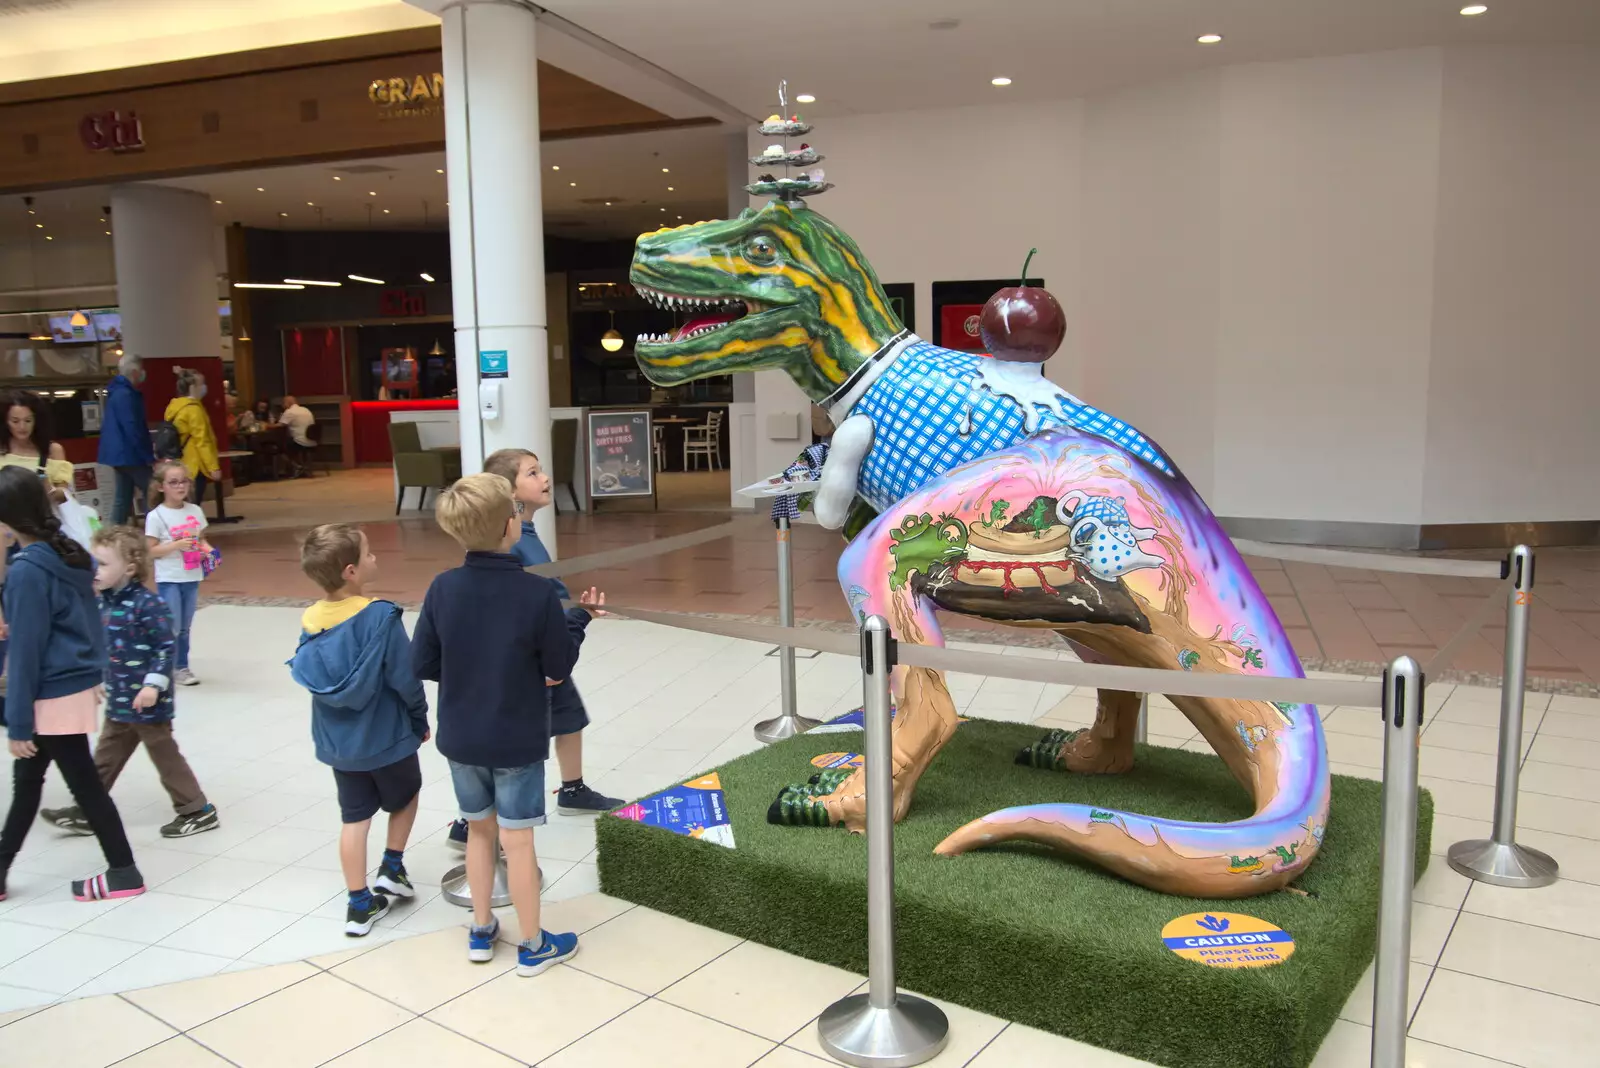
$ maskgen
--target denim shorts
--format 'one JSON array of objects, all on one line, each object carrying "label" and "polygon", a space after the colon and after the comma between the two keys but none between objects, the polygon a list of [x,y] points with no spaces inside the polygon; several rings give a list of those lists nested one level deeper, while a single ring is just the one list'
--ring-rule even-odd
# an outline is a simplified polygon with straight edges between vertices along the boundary
[{"label": "denim shorts", "polygon": [[462,818],[472,822],[497,814],[499,826],[509,829],[529,828],[545,824],[544,762],[539,762],[512,768],[490,768],[458,763],[452,760],[450,764],[452,780]]}]

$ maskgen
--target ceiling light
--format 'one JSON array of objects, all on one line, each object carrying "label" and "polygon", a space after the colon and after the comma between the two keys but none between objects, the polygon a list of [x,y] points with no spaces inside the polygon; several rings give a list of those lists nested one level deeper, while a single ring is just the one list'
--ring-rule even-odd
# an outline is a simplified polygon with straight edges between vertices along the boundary
[{"label": "ceiling light", "polygon": [[382,285],[387,284],[381,280],[355,274],[348,274],[347,279],[371,284]]},{"label": "ceiling light", "polygon": [[233,288],[284,290],[299,290],[305,288],[303,284],[297,283],[269,283],[235,282]]},{"label": "ceiling light", "polygon": [[283,280],[286,285],[338,287],[343,283],[336,281],[330,281],[288,278]]},{"label": "ceiling light", "polygon": [[666,167],[661,168],[662,173],[670,173],[670,169]]},{"label": "ceiling light", "polygon": [[31,215],[35,215],[36,211],[31,208],[27,210],[27,214]]},{"label": "ceiling light", "polygon": [[1008,77],[1000,76],[991,79],[991,85],[999,87],[1007,86],[1012,83],[1012,79]]},{"label": "ceiling light", "polygon": [[45,240],[49,241],[53,241],[53,236],[51,235],[46,235]]},{"label": "ceiling light", "polygon": [[574,180],[573,182],[569,182],[569,186],[571,187],[575,187],[578,185],[577,184]]},{"label": "ceiling light", "polygon": [[1479,4],[1471,4],[1460,9],[1460,14],[1464,16],[1476,16],[1486,13],[1488,9],[1487,5]]},{"label": "ceiling light", "polygon": [[552,165],[551,168],[554,171],[558,171],[561,169],[559,165]]},{"label": "ceiling light", "polygon": [[111,236],[112,232],[108,230],[109,231],[104,231],[105,236]]},{"label": "ceiling light", "polygon": [[307,206],[311,206],[315,207],[314,202],[309,201],[305,203]]},{"label": "ceiling light", "polygon": [[612,202],[608,201],[606,201],[603,206],[608,206],[606,207],[612,206]]},{"label": "ceiling light", "polygon": [[667,186],[667,191],[674,191],[675,187],[671,186]]},{"label": "ceiling light", "polygon": [[622,334],[615,329],[614,320],[614,311],[611,311],[610,327],[601,337],[600,342],[603,349],[609,352],[616,352],[623,348],[625,342]]},{"label": "ceiling light", "polygon": [[427,272],[421,272],[420,277],[425,281],[430,283],[435,281],[434,277]]},{"label": "ceiling light", "polygon": [[36,228],[44,228],[44,224],[40,223],[36,223]]},{"label": "ceiling light", "polygon": [[264,187],[256,187],[256,191],[259,192],[265,192]]},{"label": "ceiling light", "polygon": [[288,217],[288,212],[279,212],[279,217],[284,218]]},{"label": "ceiling light", "polygon": [[684,216],[680,215],[675,216],[678,220],[682,220]]},{"label": "ceiling light", "polygon": [[815,102],[816,99],[814,95],[808,94],[801,94],[796,97],[796,102],[808,104]]},{"label": "ceiling light", "polygon": [[441,174],[445,173],[444,168],[436,168],[436,173]]},{"label": "ceiling light", "polygon": [[334,181],[342,181],[342,176],[336,175],[332,176]]},{"label": "ceiling light", "polygon": [[1198,37],[1196,42],[1202,45],[1211,45],[1219,43],[1223,40],[1222,35],[1214,34],[1205,34]]},{"label": "ceiling light", "polygon": [[215,200],[214,199],[214,203],[218,205],[222,205],[223,201],[219,199]]},{"label": "ceiling light", "polygon": [[661,210],[660,211],[664,213],[667,209],[663,207],[659,209]]},{"label": "ceiling light", "polygon": [[387,214],[391,213],[390,209],[382,209],[382,214]]}]

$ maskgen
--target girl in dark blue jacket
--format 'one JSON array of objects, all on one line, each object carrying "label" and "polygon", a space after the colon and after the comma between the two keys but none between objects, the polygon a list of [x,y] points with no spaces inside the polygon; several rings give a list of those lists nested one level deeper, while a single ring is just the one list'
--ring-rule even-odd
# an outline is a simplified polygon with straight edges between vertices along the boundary
[{"label": "girl in dark blue jacket", "polygon": [[3,710],[9,749],[14,759],[12,802],[0,835],[0,900],[4,897],[6,875],[38,811],[45,774],[54,760],[101,845],[109,871],[71,883],[74,898],[84,901],[131,896],[145,892],[119,815],[96,770],[88,736],[96,730],[107,658],[103,626],[93,587],[93,564],[89,552],[64,534],[40,480],[32,471],[10,466],[0,470],[0,523],[21,547],[8,569],[3,597],[4,618],[10,632],[9,685]]}]

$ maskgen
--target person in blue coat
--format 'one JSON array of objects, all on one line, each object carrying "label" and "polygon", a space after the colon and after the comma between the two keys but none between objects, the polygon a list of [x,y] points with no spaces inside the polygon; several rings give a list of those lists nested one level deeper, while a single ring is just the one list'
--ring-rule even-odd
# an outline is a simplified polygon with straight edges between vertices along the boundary
[{"label": "person in blue coat", "polygon": [[140,386],[144,383],[146,375],[141,356],[128,353],[119,360],[117,376],[109,383],[98,451],[98,463],[114,468],[116,481],[112,523],[116,525],[126,524],[132,513],[134,487],[144,491],[151,481],[154,459]]}]

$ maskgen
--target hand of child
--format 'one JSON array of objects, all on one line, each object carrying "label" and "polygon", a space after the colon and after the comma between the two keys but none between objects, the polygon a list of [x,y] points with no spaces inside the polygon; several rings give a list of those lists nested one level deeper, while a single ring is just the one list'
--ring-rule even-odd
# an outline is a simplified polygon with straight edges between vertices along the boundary
[{"label": "hand of child", "polygon": [[559,686],[563,680],[551,679],[547,677],[546,680],[546,687],[552,687]]},{"label": "hand of child", "polygon": [[10,739],[8,745],[11,756],[16,759],[25,759],[34,757],[37,753],[37,746],[30,740],[19,741]]},{"label": "hand of child", "polygon": [[604,593],[597,590],[597,588],[592,587],[579,596],[579,604],[588,610],[592,616],[601,617],[610,615],[602,609],[606,602],[606,597]]},{"label": "hand of child", "polygon": [[431,729],[425,729],[424,733],[421,739],[422,743],[426,743],[431,740]]},{"label": "hand of child", "polygon": [[159,691],[155,686],[146,685],[141,688],[132,701],[132,707],[137,710],[144,710],[153,707],[159,698]]}]

